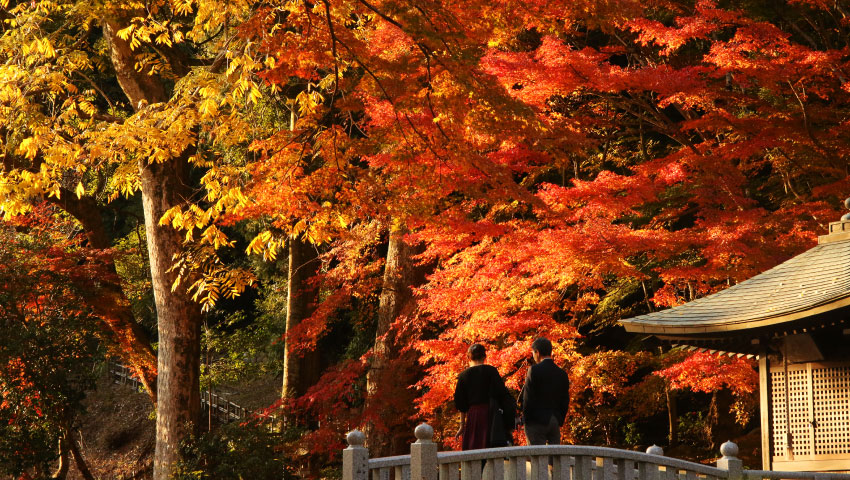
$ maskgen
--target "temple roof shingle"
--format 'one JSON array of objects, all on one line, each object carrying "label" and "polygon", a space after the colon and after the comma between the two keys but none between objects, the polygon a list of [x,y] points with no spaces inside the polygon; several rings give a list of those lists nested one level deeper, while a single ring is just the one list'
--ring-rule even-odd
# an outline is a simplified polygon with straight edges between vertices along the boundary
[{"label": "temple roof shingle", "polygon": [[667,337],[688,336],[730,336],[742,330],[771,326],[787,328],[796,321],[835,311],[850,306],[850,240],[842,225],[842,231],[822,237],[819,245],[775,267],[727,289],[676,307],[619,321],[627,331],[654,334]]}]

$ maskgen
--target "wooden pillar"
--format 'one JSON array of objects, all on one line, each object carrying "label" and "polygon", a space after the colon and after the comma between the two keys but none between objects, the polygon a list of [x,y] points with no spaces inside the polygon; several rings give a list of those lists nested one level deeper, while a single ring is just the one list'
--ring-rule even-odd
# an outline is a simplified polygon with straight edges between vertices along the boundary
[{"label": "wooden pillar", "polygon": [[770,366],[768,358],[768,350],[766,346],[762,346],[759,356],[759,387],[760,409],[761,439],[762,465],[763,470],[772,470],[772,458],[771,447],[773,435],[772,426],[772,415],[770,375]]}]

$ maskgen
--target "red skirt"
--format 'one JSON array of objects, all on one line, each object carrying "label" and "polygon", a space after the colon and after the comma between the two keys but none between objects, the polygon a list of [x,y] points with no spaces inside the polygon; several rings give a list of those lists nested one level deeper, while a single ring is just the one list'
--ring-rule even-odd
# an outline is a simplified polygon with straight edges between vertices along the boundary
[{"label": "red skirt", "polygon": [[462,450],[480,449],[489,447],[489,404],[478,404],[471,405],[466,415],[466,421],[462,441]]}]

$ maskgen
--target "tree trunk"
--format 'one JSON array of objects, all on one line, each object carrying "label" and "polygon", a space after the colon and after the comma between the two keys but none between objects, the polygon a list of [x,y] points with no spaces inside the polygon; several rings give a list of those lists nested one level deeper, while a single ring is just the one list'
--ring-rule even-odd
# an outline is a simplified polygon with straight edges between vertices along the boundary
[{"label": "tree trunk", "polygon": [[[392,324],[401,316],[412,313],[414,305],[412,287],[421,284],[424,279],[424,269],[416,266],[412,258],[420,251],[404,242],[404,236],[407,232],[406,228],[395,226],[391,229],[385,267],[382,291],[379,299],[378,322],[375,342],[367,374],[366,402],[367,422],[365,432],[371,454],[377,457],[388,454],[392,446],[392,432],[388,432],[388,421],[409,417],[402,412],[387,412],[379,403],[377,396],[387,382],[399,381],[396,377],[403,375],[402,371],[387,371],[390,358],[397,358],[401,353],[397,351],[398,341],[391,329]],[[413,364],[411,360],[403,364]]]},{"label": "tree trunk", "polygon": [[[186,202],[191,193],[187,155],[180,155],[167,161],[150,163],[144,158],[139,159],[142,198],[153,289],[158,323],[158,357],[156,442],[153,480],[167,480],[179,453],[179,444],[198,426],[200,411],[199,376],[200,372],[200,341],[201,317],[200,307],[191,300],[184,288],[171,289],[177,273],[169,272],[174,256],[181,251],[182,235],[168,226],[160,226],[159,221],[165,212],[172,207]],[[121,39],[117,33],[135,12],[124,12],[126,18],[110,18],[105,22],[104,33],[109,43],[111,58],[120,86],[136,110],[143,110],[148,105],[167,101],[166,91],[161,78],[135,69],[135,56],[128,41]]]},{"label": "tree trunk", "polygon": [[735,417],[731,410],[734,400],[730,391],[724,388],[713,392],[708,414],[706,420],[707,437],[711,443],[711,447],[714,451],[725,441],[734,439],[741,434],[741,426],[736,423]]},{"label": "tree trunk", "polygon": [[412,298],[412,292],[414,265],[412,259],[413,249],[402,239],[406,232],[404,229],[394,229],[390,235],[385,267],[382,292],[379,300],[378,323],[372,361],[367,374],[367,394],[373,394],[380,388],[376,382],[384,368],[388,357],[393,347],[393,341],[390,337],[390,326],[399,315]]},{"label": "tree trunk", "polygon": [[669,446],[672,447],[678,445],[678,418],[676,400],[676,390],[671,389],[669,385],[665,385],[666,398],[668,413],[669,432],[668,437]]},{"label": "tree trunk", "polygon": [[158,322],[158,394],[156,428],[157,436],[154,463],[154,480],[169,479],[171,466],[178,458],[179,443],[198,426],[200,411],[199,375],[200,371],[200,337],[202,318],[199,305],[192,301],[183,287],[172,292],[172,285],[177,273],[169,271],[175,255],[179,254],[182,243],[182,235],[170,227],[157,224],[166,210],[188,198],[188,165],[184,159],[178,158],[166,162],[141,165],[142,194],[153,286]]},{"label": "tree trunk", "polygon": [[[296,238],[292,238],[289,243],[288,287],[287,300],[286,333],[288,333],[296,326],[313,313],[318,295],[318,288],[310,283],[310,279],[318,273],[320,263],[314,247]],[[285,338],[283,383],[281,398],[285,400],[292,400],[306,393],[307,389],[318,381],[320,372],[319,353],[316,349],[308,352],[293,352],[290,340]]]},{"label": "tree trunk", "polygon": [[84,480],[95,480],[88,467],[80,451],[76,441],[69,431],[68,438],[68,443],[70,451],[74,459],[77,468]]},{"label": "tree trunk", "polygon": [[56,480],[64,480],[67,475],[69,467],[68,448],[67,443],[69,442],[65,431],[63,430],[59,439],[59,464],[56,471],[52,474],[50,478]]},{"label": "tree trunk", "polygon": [[132,368],[147,391],[152,402],[156,407],[157,401],[157,357],[153,350],[148,334],[136,320],[120,286],[112,283],[104,283],[94,290],[83,289],[86,303],[91,306],[94,313],[105,323],[115,342],[119,346],[114,353],[120,356]]},{"label": "tree trunk", "polygon": [[[114,353],[120,355],[124,361],[131,366],[148,392],[152,402],[156,405],[156,384],[157,360],[147,333],[135,319],[123,290],[117,280],[117,274],[114,263],[110,258],[107,266],[108,274],[116,278],[114,282],[107,279],[94,285],[82,285],[80,291],[95,314],[104,324],[106,332],[111,332],[113,341],[119,346]],[[108,235],[101,214],[101,207],[94,198],[88,197],[77,198],[72,192],[66,191],[58,198],[50,196],[49,200],[70,214],[84,227],[90,247],[103,250],[111,248],[111,240]]]}]

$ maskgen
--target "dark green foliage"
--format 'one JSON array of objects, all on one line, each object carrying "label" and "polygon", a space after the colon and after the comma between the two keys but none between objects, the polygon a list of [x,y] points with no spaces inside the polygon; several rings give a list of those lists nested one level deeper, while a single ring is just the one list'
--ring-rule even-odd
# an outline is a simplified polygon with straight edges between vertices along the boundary
[{"label": "dark green foliage", "polygon": [[295,478],[293,470],[289,465],[280,448],[282,441],[281,434],[270,431],[267,427],[253,423],[245,424],[228,424],[215,431],[204,434],[199,437],[192,437],[182,445],[181,452],[182,459],[175,467],[172,480],[205,480],[280,479],[287,480]]}]

